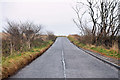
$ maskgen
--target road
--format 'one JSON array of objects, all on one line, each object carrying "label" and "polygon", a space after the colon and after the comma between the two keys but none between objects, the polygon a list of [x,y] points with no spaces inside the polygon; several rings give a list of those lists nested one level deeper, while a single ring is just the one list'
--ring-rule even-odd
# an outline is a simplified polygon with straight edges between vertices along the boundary
[{"label": "road", "polygon": [[43,55],[39,57],[31,63],[24,68],[22,69],[13,76],[10,78],[118,78],[118,70],[115,68],[97,59],[85,52],[78,48],[74,45],[65,37],[58,37],[55,42]]}]

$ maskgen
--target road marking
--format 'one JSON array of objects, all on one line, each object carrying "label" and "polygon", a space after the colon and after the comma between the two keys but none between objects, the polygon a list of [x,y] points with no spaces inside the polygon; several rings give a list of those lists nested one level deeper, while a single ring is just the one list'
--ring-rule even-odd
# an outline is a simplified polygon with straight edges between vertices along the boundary
[{"label": "road marking", "polygon": [[66,80],[66,71],[65,62],[63,50],[62,51],[62,61],[64,73],[64,77]]}]

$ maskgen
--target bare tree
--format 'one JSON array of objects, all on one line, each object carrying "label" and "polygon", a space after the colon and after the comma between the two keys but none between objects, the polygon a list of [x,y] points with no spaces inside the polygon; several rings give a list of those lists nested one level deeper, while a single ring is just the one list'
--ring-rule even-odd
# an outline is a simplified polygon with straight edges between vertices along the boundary
[{"label": "bare tree", "polygon": [[[108,42],[112,44],[112,43],[115,39],[116,35],[117,37],[118,31],[118,27],[117,29],[118,25],[118,17],[117,13],[118,9],[117,11],[118,0],[112,0],[108,1],[106,0],[104,1],[100,1],[100,6],[98,7],[101,21],[99,24],[100,26],[100,31],[99,29],[100,32],[97,39],[99,41],[97,42],[104,43],[105,43],[105,45],[107,45],[106,43]],[[109,39],[106,37],[111,37]],[[109,45],[109,46],[113,46],[111,45]]]},{"label": "bare tree", "polygon": [[[93,24],[91,31],[92,35],[92,44],[105,44],[107,46],[109,43],[109,46],[113,46],[112,45],[116,39],[116,37],[119,31],[118,28],[119,24],[118,13],[117,5],[118,7],[118,0],[99,0],[95,1],[91,0],[87,0],[87,4],[85,4],[81,2],[77,2],[77,4],[80,3],[78,4],[82,4],[82,5],[87,7],[87,9],[85,13],[83,12],[84,13],[80,15],[83,16],[86,12],[87,13],[90,15],[91,21]],[[80,6],[75,6],[77,7],[73,8],[77,15],[78,20],[79,24],[78,25],[77,21],[73,20],[75,23],[80,29],[81,30],[84,32],[85,32],[86,26],[83,26],[84,21],[83,23],[82,18],[82,17],[81,18],[79,13],[81,8],[78,7]]]},{"label": "bare tree", "polygon": [[29,49],[31,48],[31,40],[32,42],[40,31],[42,27],[40,26],[42,25],[36,25],[31,22],[25,22],[27,23],[23,23],[21,26],[21,29],[23,33],[24,37],[26,41],[26,43]]},{"label": "bare tree", "polygon": [[[33,40],[34,41],[38,35],[41,29],[41,25],[36,25],[31,22],[21,23],[19,23],[7,21],[8,25],[8,26],[4,28],[5,30],[4,34],[5,33],[7,36],[8,34],[7,39],[8,40],[5,40],[4,40],[5,45],[7,46],[8,44],[8,47],[10,43],[10,54],[13,54],[16,50],[17,52],[22,51],[26,46],[29,47],[25,49],[30,49],[31,48],[31,44]],[[6,44],[5,42],[6,41],[7,41]]]},{"label": "bare tree", "polygon": [[[119,18],[119,26],[118,25],[119,33],[118,33],[118,48],[119,48],[119,50],[120,50],[120,1],[119,1],[119,5],[118,5],[118,18]],[[119,51],[120,52],[120,51]]]},{"label": "bare tree", "polygon": [[[81,32],[82,30],[82,33],[84,36],[87,30],[85,30],[89,28],[88,27],[87,28],[86,23],[84,24],[83,20],[82,20],[84,15],[88,12],[91,18],[93,25],[91,31],[93,40],[92,38],[92,41],[93,45],[96,41],[96,36],[95,38],[97,29],[96,27],[98,18],[99,17],[95,17],[95,14],[96,16],[94,8],[96,4],[95,4],[90,0],[91,1],[87,0],[88,4],[85,4],[81,2],[77,2],[77,3],[82,5],[83,6],[87,6],[88,10],[85,11],[81,14],[79,13],[81,9],[79,5],[76,5],[75,8],[73,8],[77,15],[78,21],[80,23],[76,23],[78,22],[74,20],[76,19],[73,19],[74,22],[80,30]],[[98,16],[98,14],[96,15]],[[80,16],[81,16],[81,17],[80,18]],[[91,29],[89,29],[89,30],[90,30]]]},{"label": "bare tree", "polygon": [[19,25],[19,24],[12,22],[8,21],[8,23],[7,21],[8,25],[5,29],[6,33],[10,36],[8,36],[10,41],[10,50],[11,54],[12,54],[14,50],[19,50],[20,46],[21,38],[22,35],[20,34]]},{"label": "bare tree", "polygon": [[79,13],[81,9],[79,5],[74,6],[76,7],[72,7],[75,12],[77,16],[77,20],[73,19],[73,21],[79,29],[80,30],[80,34],[83,35],[84,35],[85,27],[83,27],[82,19],[84,14],[86,13],[84,12],[80,17],[80,13]]},{"label": "bare tree", "polygon": [[120,30],[120,2],[119,0],[118,9],[118,13],[119,23],[119,27],[118,27]]},{"label": "bare tree", "polygon": [[47,31],[48,39],[49,40],[53,40],[54,41],[56,37],[55,36],[53,32],[49,31]]}]

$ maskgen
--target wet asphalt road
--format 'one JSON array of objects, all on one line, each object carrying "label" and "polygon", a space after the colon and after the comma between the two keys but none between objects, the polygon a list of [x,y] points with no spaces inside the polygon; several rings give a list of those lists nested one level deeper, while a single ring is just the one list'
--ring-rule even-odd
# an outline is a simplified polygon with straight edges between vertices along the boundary
[{"label": "wet asphalt road", "polygon": [[87,53],[78,48],[70,42],[67,38],[63,37],[58,37],[55,42],[43,55],[39,57],[30,64],[26,66],[26,67],[22,69],[17,73],[10,78],[118,78],[118,70],[115,68],[93,57]]}]

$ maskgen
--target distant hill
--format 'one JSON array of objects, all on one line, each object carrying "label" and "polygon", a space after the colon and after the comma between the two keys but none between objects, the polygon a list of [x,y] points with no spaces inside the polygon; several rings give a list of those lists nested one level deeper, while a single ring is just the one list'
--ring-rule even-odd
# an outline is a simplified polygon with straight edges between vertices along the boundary
[{"label": "distant hill", "polygon": [[0,38],[5,39],[10,35],[7,33],[0,32]]},{"label": "distant hill", "polygon": [[[0,39],[8,39],[6,38],[10,35],[7,33],[6,33],[0,32]],[[48,36],[46,35],[40,35],[35,38],[40,38],[44,41],[46,41]]]}]

